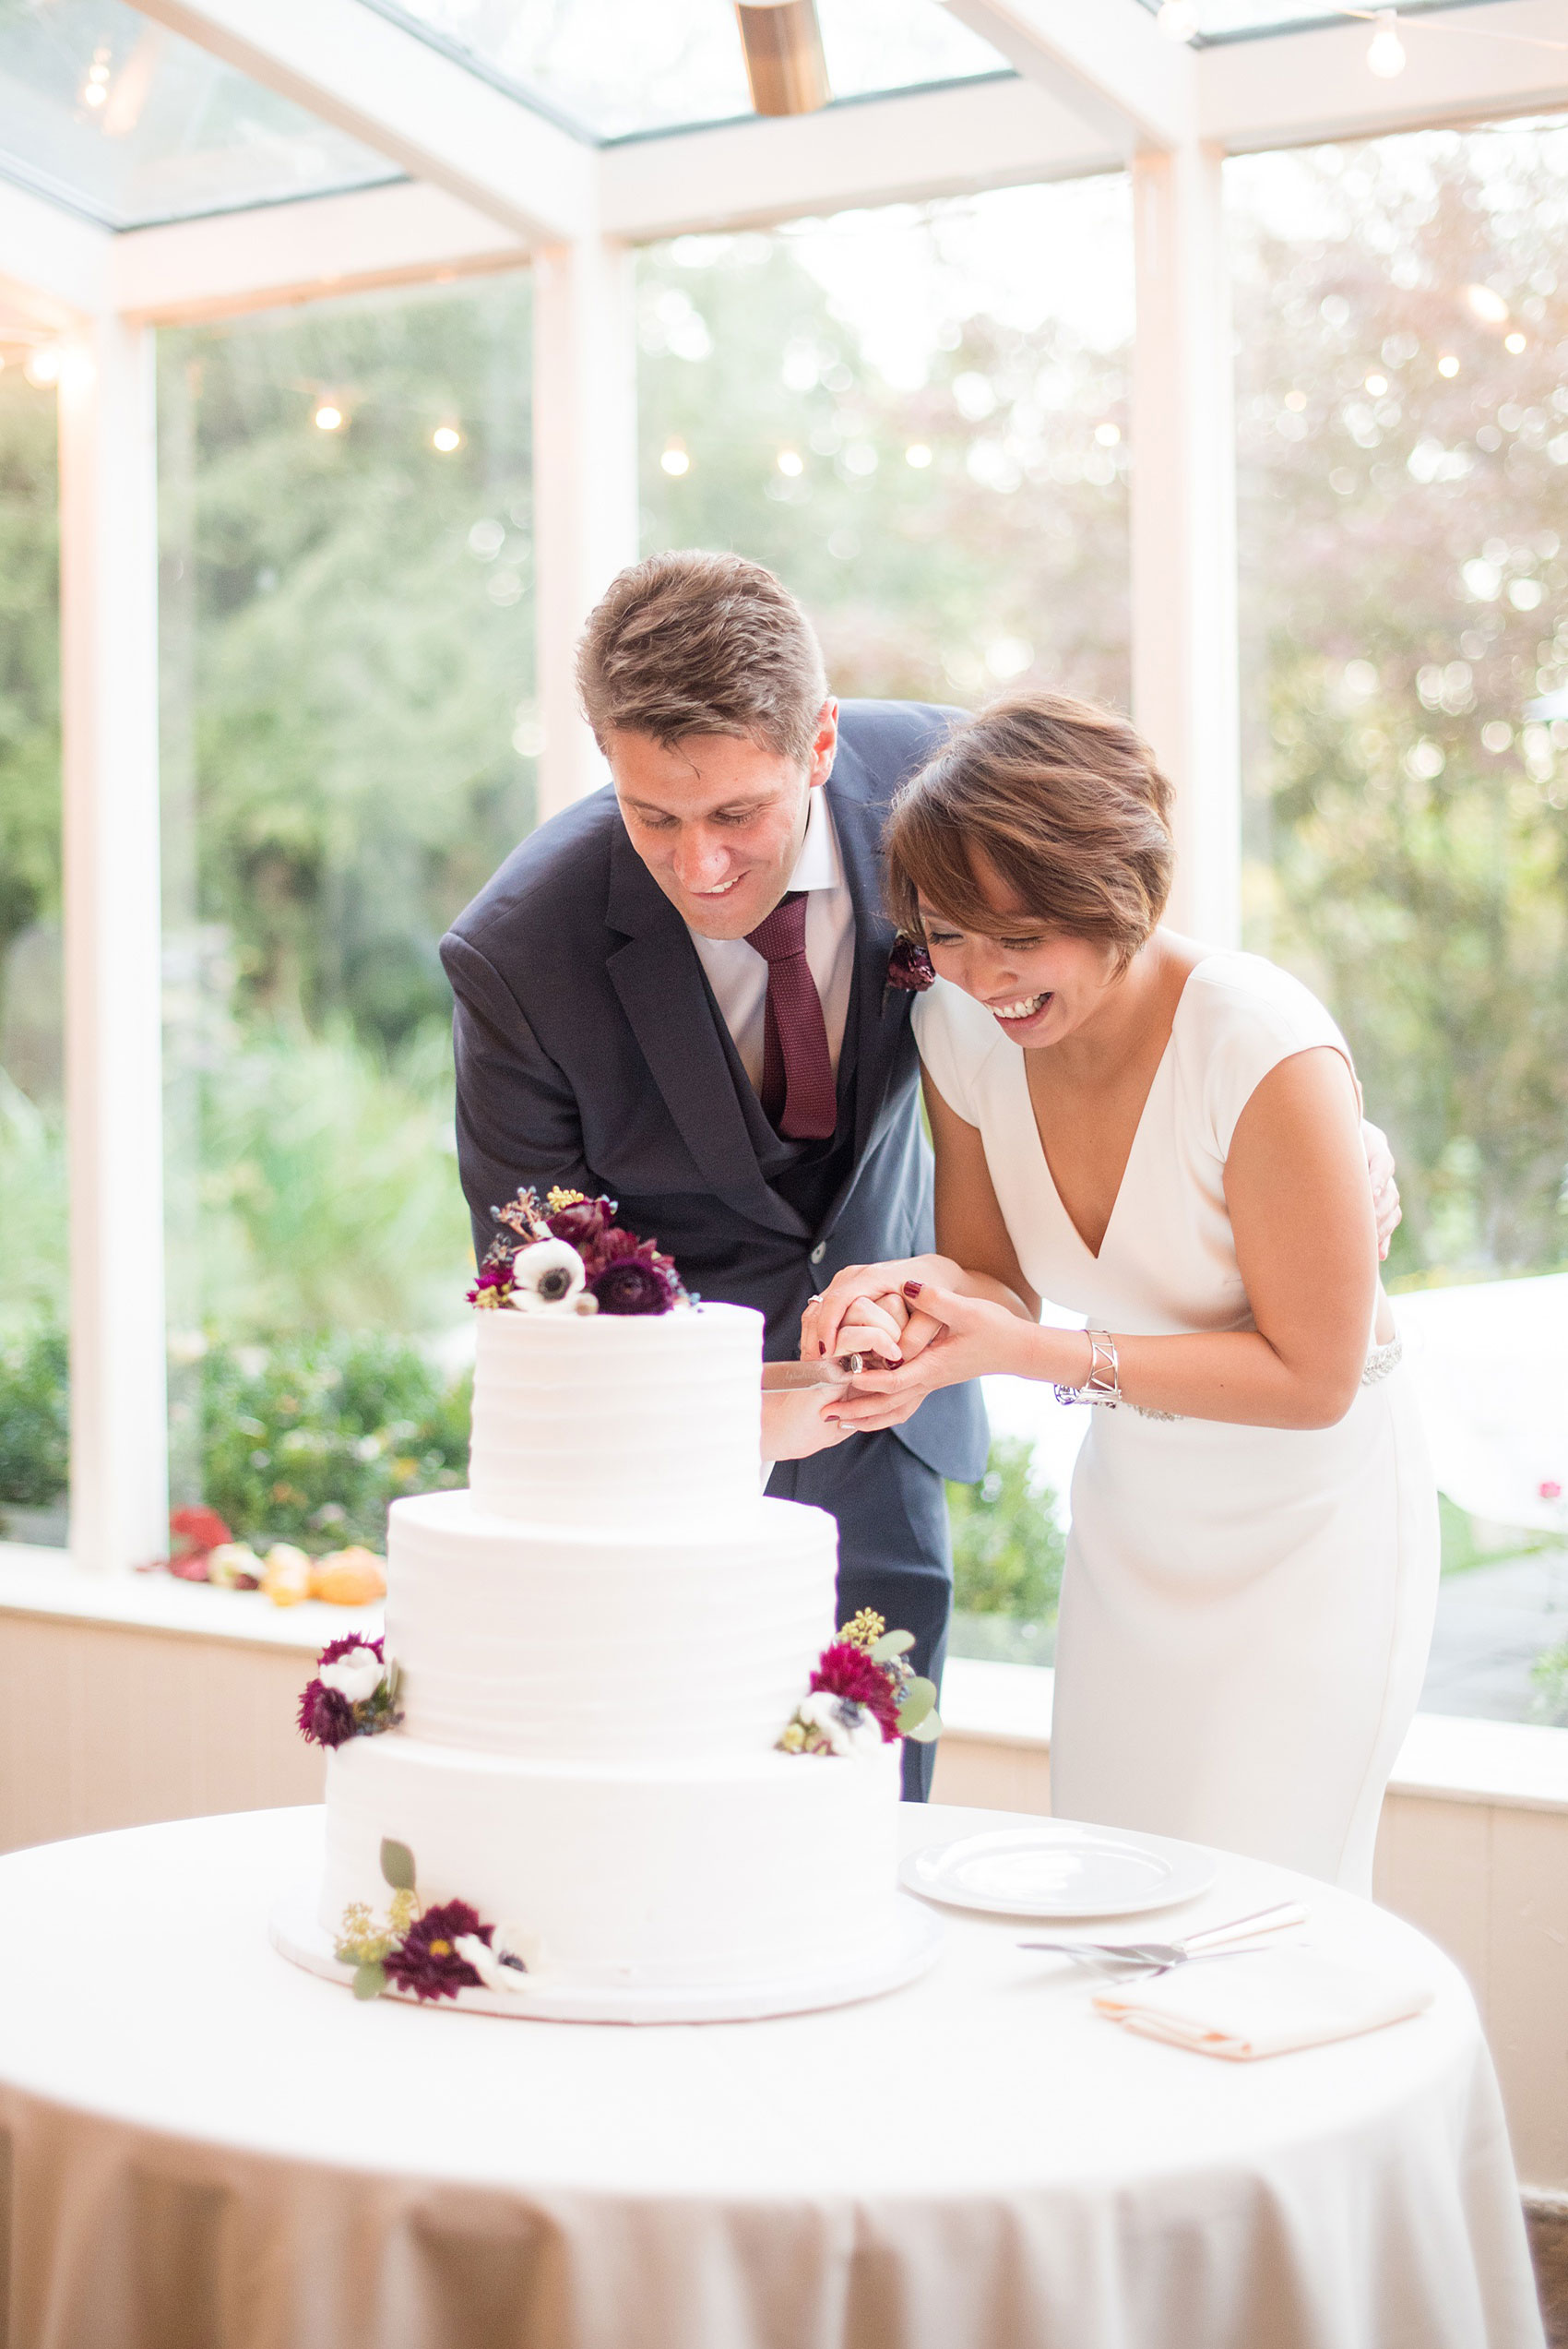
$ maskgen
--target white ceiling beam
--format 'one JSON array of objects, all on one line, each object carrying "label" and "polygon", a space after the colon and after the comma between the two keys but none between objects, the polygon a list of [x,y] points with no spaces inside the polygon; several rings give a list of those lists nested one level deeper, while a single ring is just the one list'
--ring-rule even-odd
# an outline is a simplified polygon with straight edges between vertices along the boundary
[{"label": "white ceiling beam", "polygon": [[1398,77],[1385,81],[1372,75],[1366,62],[1372,27],[1359,21],[1215,46],[1197,54],[1200,135],[1233,153],[1407,131],[1425,126],[1568,108],[1568,13],[1558,0],[1490,0],[1488,5],[1402,18],[1398,28],[1408,63]]},{"label": "white ceiling beam", "polygon": [[463,276],[519,266],[529,258],[529,248],[509,230],[439,188],[410,182],[120,233],[113,241],[112,279],[114,307],[151,323],[173,324],[385,286]]},{"label": "white ceiling beam", "polygon": [[1073,111],[1087,125],[1115,144],[1123,161],[1135,151],[1173,149],[1194,135],[1195,84],[1194,54],[1165,38],[1139,0],[944,0],[949,12],[1001,52],[1018,70]]},{"label": "white ceiling beam", "polygon": [[0,301],[6,313],[48,330],[60,330],[80,316],[101,313],[109,302],[109,268],[113,239],[110,233],[10,183],[0,181]]},{"label": "white ceiling beam", "polygon": [[1078,176],[1119,166],[1121,152],[1036,86],[1012,78],[957,85],[789,118],[761,119],[611,146],[600,152],[603,233],[635,243],[685,232],[750,226],[854,207],[945,196],[1037,180]]},{"label": "white ceiling beam", "polygon": [[443,188],[524,238],[564,239],[592,230],[596,180],[594,150],[355,0],[137,0],[139,10],[395,161],[412,176]]}]

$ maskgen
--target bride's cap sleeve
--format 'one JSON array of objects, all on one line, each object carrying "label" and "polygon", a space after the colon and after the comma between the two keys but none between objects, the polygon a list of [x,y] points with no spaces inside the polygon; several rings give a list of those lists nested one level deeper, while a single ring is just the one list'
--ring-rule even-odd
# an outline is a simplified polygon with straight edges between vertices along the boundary
[{"label": "bride's cap sleeve", "polygon": [[1206,1128],[1217,1157],[1227,1159],[1238,1121],[1252,1093],[1276,1066],[1303,1051],[1324,1046],[1339,1050],[1355,1078],[1354,1062],[1348,1043],[1329,1012],[1300,981],[1263,958],[1245,954],[1217,954],[1194,968],[1186,985],[1194,996],[1189,1048],[1198,1052]]},{"label": "bride's cap sleeve", "polygon": [[[962,991],[941,980],[916,998],[912,1010],[913,1030],[923,1066],[944,1102],[965,1122],[979,1127],[981,1122],[972,1080],[977,1073],[977,1045],[989,1040],[973,1035],[970,1013],[979,1008]],[[989,1014],[981,1014],[985,1028],[996,1032]]]}]

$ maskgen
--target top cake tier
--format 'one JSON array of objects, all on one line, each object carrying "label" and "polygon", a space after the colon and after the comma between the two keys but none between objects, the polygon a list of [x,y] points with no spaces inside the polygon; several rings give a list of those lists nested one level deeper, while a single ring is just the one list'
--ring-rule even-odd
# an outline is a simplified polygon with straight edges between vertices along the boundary
[{"label": "top cake tier", "polygon": [[707,1520],[755,1508],[760,1496],[762,1316],[750,1309],[718,1304],[647,1316],[521,1314],[505,1309],[479,1314],[469,1470],[473,1506],[485,1514],[541,1525],[636,1528],[677,1516]]}]

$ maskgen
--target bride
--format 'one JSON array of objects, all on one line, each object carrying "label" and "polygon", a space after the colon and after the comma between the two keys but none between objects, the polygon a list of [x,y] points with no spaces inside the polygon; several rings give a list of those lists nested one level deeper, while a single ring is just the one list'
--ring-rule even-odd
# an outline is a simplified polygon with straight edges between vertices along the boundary
[{"label": "bride", "polygon": [[[1368,1893],[1381,1796],[1422,1683],[1435,1600],[1439,1542],[1433,1477],[1384,1296],[1350,1052],[1329,1014],[1296,979],[1253,955],[1211,951],[1158,925],[1173,873],[1170,785],[1124,721],[1059,694],[1018,694],[964,724],[895,804],[886,837],[892,912],[937,973],[914,1011],[936,1156],[936,1254],[841,1272],[807,1313],[802,1350],[833,1354],[878,1328],[888,1371],[864,1374],[829,1410],[846,1429],[896,1425],[934,1388],[993,1372],[1039,1379],[1092,1412],[1075,1473],[1057,1650],[1051,1797],[1060,1815],[1176,1835],[1280,1862]],[[1041,1298],[1087,1316],[1087,1330],[1039,1327]]]}]

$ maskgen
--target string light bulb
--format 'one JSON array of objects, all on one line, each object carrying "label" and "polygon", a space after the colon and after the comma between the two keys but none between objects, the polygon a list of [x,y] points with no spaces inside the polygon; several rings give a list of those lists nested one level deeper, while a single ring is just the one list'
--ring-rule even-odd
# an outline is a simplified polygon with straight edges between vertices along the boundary
[{"label": "string light bulb", "polygon": [[666,445],[660,456],[660,465],[663,471],[673,479],[686,474],[690,469],[690,458],[682,441],[671,438]]},{"label": "string light bulb", "polygon": [[1521,355],[1527,347],[1527,339],[1523,333],[1516,331],[1510,333],[1504,340],[1504,348],[1513,355]]},{"label": "string light bulb", "polygon": [[1407,64],[1407,54],[1397,30],[1397,10],[1390,7],[1377,9],[1375,29],[1367,56],[1368,68],[1380,78],[1392,79],[1403,72]]},{"label": "string light bulb", "polygon": [[1500,325],[1508,321],[1509,304],[1493,288],[1479,283],[1472,283],[1465,288],[1465,299],[1473,315],[1484,324]]},{"label": "string light bulb", "polygon": [[1194,39],[1198,30],[1197,10],[1194,0],[1162,0],[1157,15],[1157,25],[1161,33],[1174,42],[1189,42]]},{"label": "string light bulb", "polygon": [[36,388],[48,388],[56,385],[60,377],[63,355],[57,346],[46,345],[34,350],[25,362],[23,370],[26,379]]},{"label": "string light bulb", "polygon": [[799,478],[804,471],[803,461],[798,451],[789,447],[778,449],[776,460],[778,471],[788,478]]},{"label": "string light bulb", "polygon": [[343,421],[342,411],[330,402],[323,401],[315,411],[313,420],[316,427],[323,432],[334,432],[341,427]]},{"label": "string light bulb", "polygon": [[457,450],[462,445],[462,435],[457,427],[450,423],[442,423],[432,432],[432,446],[438,453],[450,454]]}]

